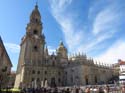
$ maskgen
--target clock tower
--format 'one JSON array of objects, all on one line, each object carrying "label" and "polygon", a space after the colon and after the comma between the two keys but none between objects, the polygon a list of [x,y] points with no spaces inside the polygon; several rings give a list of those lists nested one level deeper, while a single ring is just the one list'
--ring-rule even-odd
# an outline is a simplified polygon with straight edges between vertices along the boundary
[{"label": "clock tower", "polygon": [[42,32],[43,28],[42,26],[41,17],[40,13],[38,9],[38,6],[36,5],[30,16],[30,20],[28,24],[27,23],[26,31],[26,35],[23,36],[20,46],[21,50],[20,48],[20,53],[18,63],[16,79],[15,84],[16,87],[22,86],[23,84],[27,84],[33,80],[33,76],[29,76],[32,75],[33,68],[34,69],[36,69],[44,63],[44,54],[45,38],[44,34]]}]

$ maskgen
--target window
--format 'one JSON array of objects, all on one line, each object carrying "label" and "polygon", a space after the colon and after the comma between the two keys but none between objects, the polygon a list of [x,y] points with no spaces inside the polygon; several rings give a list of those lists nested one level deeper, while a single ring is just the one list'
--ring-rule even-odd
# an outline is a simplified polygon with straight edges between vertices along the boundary
[{"label": "window", "polygon": [[45,76],[47,73],[47,71],[45,71]]},{"label": "window", "polygon": [[35,74],[35,70],[34,71],[33,69],[32,74]]},{"label": "window", "polygon": [[36,17],[36,22],[38,22],[38,19]]},{"label": "window", "polygon": [[33,34],[37,34],[38,32],[39,31],[35,30],[34,29]]},{"label": "window", "polygon": [[34,81],[34,79],[33,77],[31,81]]},{"label": "window", "polygon": [[37,74],[40,74],[40,71],[38,71]]},{"label": "window", "polygon": [[67,72],[64,73],[67,75]]},{"label": "window", "polygon": [[8,68],[7,67],[6,65],[2,70],[2,72],[6,72]]},{"label": "window", "polygon": [[52,65],[55,66],[55,62],[53,61],[52,60]]},{"label": "window", "polygon": [[61,79],[59,77],[58,80],[59,84],[61,81]]},{"label": "window", "polygon": [[34,50],[37,51],[38,50],[37,46],[34,46]]}]

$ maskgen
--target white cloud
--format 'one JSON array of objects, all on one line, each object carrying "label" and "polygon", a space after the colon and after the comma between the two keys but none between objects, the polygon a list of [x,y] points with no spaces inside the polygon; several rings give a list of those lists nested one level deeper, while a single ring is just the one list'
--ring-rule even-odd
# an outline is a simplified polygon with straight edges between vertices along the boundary
[{"label": "white cloud", "polygon": [[96,60],[110,64],[115,63],[117,63],[117,60],[120,59],[125,60],[125,54],[124,56],[125,51],[124,53],[125,47],[125,41],[118,40],[115,44],[110,47],[109,49],[99,56],[94,58],[96,59]]},{"label": "white cloud", "polygon": [[[90,37],[89,41],[85,43],[80,45],[78,49],[79,51],[83,51],[88,52],[88,53],[98,49],[99,47],[97,46],[101,46],[101,44],[106,47],[108,45],[104,45],[103,42],[107,40],[111,39],[116,36],[114,35],[119,31],[121,23],[123,16],[122,17],[123,13],[123,12],[120,11],[120,7],[117,5],[112,3],[111,2],[108,6],[104,7],[101,9],[99,10],[101,11],[96,12],[94,11],[97,11],[97,6],[95,7],[96,6],[91,6],[89,11],[92,11],[88,13],[90,14],[88,15],[90,20],[92,21],[92,25],[93,27],[91,32],[92,32],[91,36],[87,36]],[[100,4],[97,2],[95,5],[97,4],[98,5]]]},{"label": "white cloud", "polygon": [[20,46],[16,44],[12,43],[4,43],[6,49],[12,53],[19,53],[20,49]]},{"label": "white cloud", "polygon": [[97,15],[94,22],[93,27],[93,32],[95,35],[103,32],[111,32],[112,34],[112,29],[115,29],[119,23],[118,21],[120,21],[120,17],[121,13],[119,11],[115,10],[113,9],[115,8],[109,7],[106,8],[97,14]]},{"label": "white cloud", "polygon": [[[104,45],[103,42],[107,40],[112,39],[114,38],[116,34],[119,30],[121,24],[120,21],[125,17],[121,16],[123,15],[123,11],[122,13],[120,7],[115,1],[115,3],[111,2],[107,2],[108,4],[107,6],[103,6],[98,12],[94,12],[92,11],[97,11],[98,6],[90,6],[90,8],[91,12],[95,13],[93,17],[91,14],[93,14],[88,11],[88,16],[90,24],[88,26],[92,25],[91,31],[89,33],[91,34],[88,34],[88,31],[84,31],[84,29],[78,29],[81,28],[83,24],[78,26],[75,24],[79,22],[78,19],[76,23],[75,17],[78,17],[83,15],[76,16],[76,14],[74,18],[74,14],[76,13],[70,13],[72,12],[68,11],[68,7],[72,2],[72,0],[50,0],[51,11],[53,16],[56,20],[60,26],[62,31],[63,31],[66,42],[68,46],[70,52],[78,52],[78,51],[87,53],[91,53],[96,50],[98,53],[98,49],[100,46],[100,50],[103,46],[105,48],[109,45]],[[115,46],[114,44],[113,47],[105,52],[105,54],[103,54],[98,58],[101,59],[101,57],[103,61],[107,61],[106,60],[103,60],[106,55],[110,59],[106,58],[107,60],[108,61],[113,62],[119,58],[123,58],[122,53],[124,53],[120,50],[124,49],[124,43],[121,43],[122,47],[119,46],[120,52],[114,57],[114,52],[113,52],[115,49],[118,43],[117,42]],[[99,2],[103,4],[101,5],[104,5],[102,1]],[[100,4],[98,3],[97,5],[99,6]],[[111,61],[111,57],[113,58]],[[79,20],[81,20],[80,18]]]},{"label": "white cloud", "polygon": [[[62,6],[64,8],[73,1],[71,0],[49,0],[51,5],[51,8],[54,9],[56,8],[54,7],[58,7],[59,8],[53,11],[57,12],[58,12],[62,10]],[[56,11],[56,10],[57,10],[58,11]]]},{"label": "white cloud", "polygon": [[65,37],[66,42],[70,50],[74,50],[74,49],[78,44],[79,46],[79,44],[82,40],[83,35],[83,31],[81,30],[82,31],[78,31],[77,32],[78,28],[75,28],[75,24],[73,23],[75,23],[74,16],[73,14],[69,12],[68,14],[67,11],[67,6],[71,4],[72,0],[59,0],[61,1],[57,0],[51,0],[50,2],[52,13],[54,17],[59,24],[60,25]]}]

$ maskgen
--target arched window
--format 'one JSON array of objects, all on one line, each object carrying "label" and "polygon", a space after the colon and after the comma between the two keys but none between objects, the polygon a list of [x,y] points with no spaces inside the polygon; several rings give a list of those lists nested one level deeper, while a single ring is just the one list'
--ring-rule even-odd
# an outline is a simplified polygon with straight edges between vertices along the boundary
[{"label": "arched window", "polygon": [[47,73],[47,71],[45,71],[45,76]]},{"label": "arched window", "polygon": [[38,48],[35,44],[34,49],[36,52],[38,49]]},{"label": "arched window", "polygon": [[37,34],[39,32],[35,29],[33,32],[33,34]]},{"label": "arched window", "polygon": [[67,72],[65,72],[65,75],[67,75]]},{"label": "arched window", "polygon": [[31,81],[34,81],[35,79],[33,77]]},{"label": "arched window", "polygon": [[35,70],[34,71],[33,69],[32,74],[35,74]]},{"label": "arched window", "polygon": [[55,61],[52,61],[52,65],[55,66]]},{"label": "arched window", "polygon": [[37,74],[40,74],[40,71],[38,71]]},{"label": "arched window", "polygon": [[37,23],[38,21],[37,17],[36,19],[35,19]]},{"label": "arched window", "polygon": [[59,77],[58,80],[59,84],[61,81],[61,79]]},{"label": "arched window", "polygon": [[97,83],[97,76],[95,76],[95,83]]}]

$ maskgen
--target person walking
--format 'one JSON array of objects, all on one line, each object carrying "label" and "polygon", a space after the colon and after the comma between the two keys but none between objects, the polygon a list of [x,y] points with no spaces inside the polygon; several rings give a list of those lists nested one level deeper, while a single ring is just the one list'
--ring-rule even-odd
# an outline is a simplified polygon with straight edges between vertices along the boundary
[{"label": "person walking", "polygon": [[99,87],[99,93],[104,93],[104,91],[102,87]]},{"label": "person walking", "polygon": [[70,91],[68,87],[65,93],[70,93]]},{"label": "person walking", "polygon": [[85,93],[90,93],[90,88],[88,86],[85,90]]},{"label": "person walking", "polygon": [[125,93],[125,84],[122,88],[122,93]]}]

